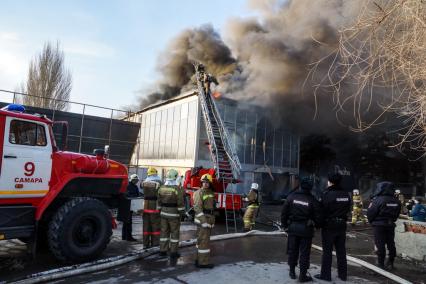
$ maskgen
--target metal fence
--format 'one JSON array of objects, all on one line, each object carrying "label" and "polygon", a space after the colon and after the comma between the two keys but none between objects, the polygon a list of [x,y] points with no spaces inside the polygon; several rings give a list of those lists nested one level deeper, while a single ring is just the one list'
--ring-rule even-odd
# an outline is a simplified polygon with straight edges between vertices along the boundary
[{"label": "metal fence", "polygon": [[[26,96],[61,102],[65,102],[70,106],[70,111],[66,111],[44,108],[30,106],[26,106],[26,110],[30,113],[36,113],[45,115],[53,121],[68,121],[68,150],[86,154],[92,154],[94,149],[104,148],[105,144],[110,146],[110,158],[124,164],[129,165],[133,151],[139,138],[140,123],[128,119],[133,113],[129,111],[76,102],[53,99],[0,89],[0,108],[10,103],[22,103],[22,98]],[[61,145],[61,135],[60,130],[54,127],[54,134],[58,145]]]}]

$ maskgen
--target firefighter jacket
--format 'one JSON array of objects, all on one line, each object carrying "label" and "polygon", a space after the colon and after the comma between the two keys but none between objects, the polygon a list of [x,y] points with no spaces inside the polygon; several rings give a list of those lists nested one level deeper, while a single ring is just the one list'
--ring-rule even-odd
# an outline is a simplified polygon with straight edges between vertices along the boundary
[{"label": "firefighter jacket", "polygon": [[144,194],[144,212],[149,213],[159,213],[157,209],[157,205],[158,191],[160,187],[160,183],[156,181],[152,180],[152,181],[147,180],[143,182],[142,181],[141,187],[143,188]]},{"label": "firefighter jacket", "polygon": [[329,229],[341,229],[345,230],[346,226],[347,216],[351,209],[351,199],[349,193],[338,186],[332,185],[325,190],[323,194],[321,199],[322,217],[322,227]]},{"label": "firefighter jacket", "polygon": [[359,208],[363,208],[363,201],[361,195],[353,195],[353,207]]},{"label": "firefighter jacket", "polygon": [[283,227],[288,229],[288,234],[303,237],[313,237],[314,233],[314,226],[319,227],[321,220],[321,210],[319,202],[313,197],[309,190],[299,189],[290,195],[289,195],[283,207],[281,217],[281,222]]},{"label": "firefighter jacket", "polygon": [[207,189],[201,188],[194,193],[193,198],[195,217],[194,222],[198,225],[205,227],[210,228],[214,227],[215,219],[214,214],[215,206],[216,202],[214,193],[211,188]]},{"label": "firefighter jacket", "polygon": [[373,226],[396,226],[394,224],[399,216],[400,212],[401,205],[398,199],[394,196],[394,192],[393,188],[390,188],[382,183],[379,183],[378,186],[381,187],[376,198],[373,199],[368,208],[367,212],[367,216],[369,223]]},{"label": "firefighter jacket", "polygon": [[248,194],[247,198],[248,202],[248,207],[254,208],[258,208],[260,204],[259,199],[259,195],[258,190],[252,189],[251,189]]},{"label": "firefighter jacket", "polygon": [[160,216],[166,218],[179,218],[183,214],[185,209],[184,206],[184,202],[183,191],[180,186],[172,185],[164,185],[159,188],[158,193],[157,205],[157,209],[160,210]]}]

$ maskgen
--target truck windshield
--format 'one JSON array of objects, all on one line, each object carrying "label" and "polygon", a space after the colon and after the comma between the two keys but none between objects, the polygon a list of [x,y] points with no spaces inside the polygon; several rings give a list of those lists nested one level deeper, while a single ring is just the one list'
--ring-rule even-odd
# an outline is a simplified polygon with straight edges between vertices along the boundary
[{"label": "truck windshield", "polygon": [[12,120],[10,125],[9,138],[9,142],[12,144],[26,145],[33,146],[46,146],[47,144],[45,130],[44,126],[42,125],[26,121],[16,120]]}]

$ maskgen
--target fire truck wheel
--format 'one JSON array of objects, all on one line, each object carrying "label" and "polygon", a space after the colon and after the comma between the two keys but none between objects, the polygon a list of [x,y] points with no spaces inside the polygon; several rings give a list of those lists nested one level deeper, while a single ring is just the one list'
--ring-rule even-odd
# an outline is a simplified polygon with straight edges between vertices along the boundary
[{"label": "fire truck wheel", "polygon": [[83,197],[73,199],[65,204],[57,211],[49,225],[49,230],[48,234],[50,250],[59,260],[73,262],[82,262],[92,260],[99,256],[103,252],[110,240],[112,233],[112,229],[111,214],[106,206],[100,201],[96,199]]}]

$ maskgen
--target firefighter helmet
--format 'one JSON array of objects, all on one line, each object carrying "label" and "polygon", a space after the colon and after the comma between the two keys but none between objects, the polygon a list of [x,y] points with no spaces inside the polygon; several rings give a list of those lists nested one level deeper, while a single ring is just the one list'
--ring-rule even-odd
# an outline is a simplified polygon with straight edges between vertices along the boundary
[{"label": "firefighter helmet", "polygon": [[130,181],[139,180],[139,178],[137,174],[132,174],[130,177],[129,181],[130,179]]},{"label": "firefighter helmet", "polygon": [[149,167],[147,171],[147,175],[149,176],[153,175],[157,175],[158,174],[157,170],[153,167]]},{"label": "firefighter helmet", "polygon": [[353,192],[354,195],[359,195],[359,190],[358,189],[354,189]]},{"label": "firefighter helmet", "polygon": [[212,176],[209,174],[205,174],[201,177],[201,181],[208,181],[210,183],[214,182],[213,181]]},{"label": "firefighter helmet", "polygon": [[168,179],[172,180],[176,180],[178,176],[178,172],[174,169],[169,169],[171,170],[168,170],[166,177]]},{"label": "firefighter helmet", "polygon": [[257,190],[258,190],[259,186],[258,183],[252,183],[251,188]]},{"label": "firefighter helmet", "polygon": [[197,70],[200,72],[204,72],[205,70],[205,66],[204,65],[200,63],[199,65],[198,63]]}]

